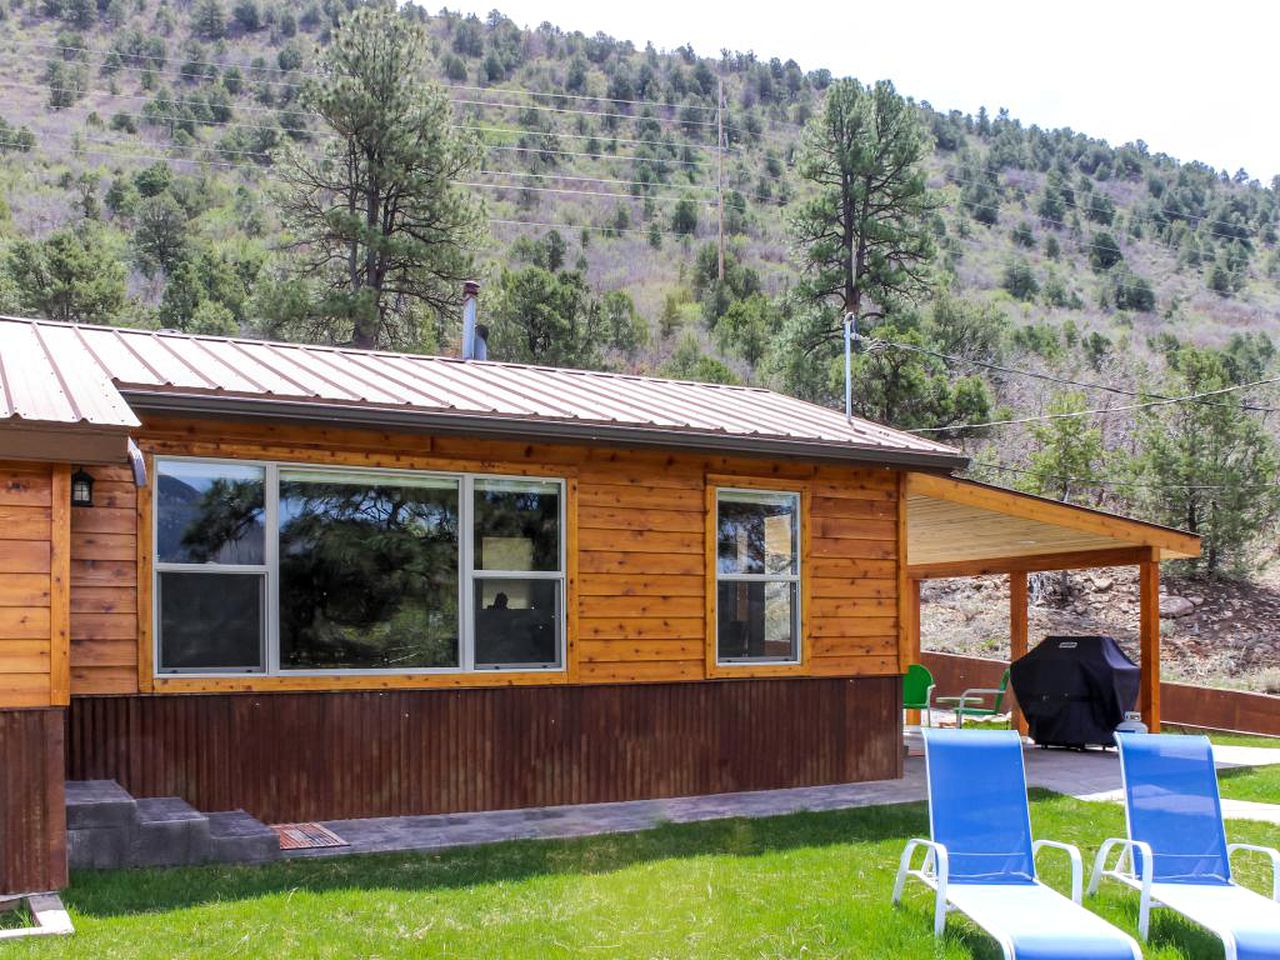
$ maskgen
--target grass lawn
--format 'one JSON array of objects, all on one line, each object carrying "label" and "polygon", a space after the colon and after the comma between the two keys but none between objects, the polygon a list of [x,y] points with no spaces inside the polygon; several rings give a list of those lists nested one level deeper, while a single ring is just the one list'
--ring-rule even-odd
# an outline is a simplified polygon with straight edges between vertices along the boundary
[{"label": "grass lawn", "polygon": [[1280,803],[1280,764],[1247,768],[1239,768],[1219,771],[1220,792],[1223,798],[1271,803]]},{"label": "grass lawn", "polygon": [[[1183,734],[1206,734],[1214,744],[1280,749],[1280,737],[1199,730],[1191,728],[1165,727],[1165,732]],[[1280,802],[1279,798],[1274,802]]]},{"label": "grass lawn", "polygon": [[[960,917],[949,921],[947,938],[936,944],[930,934],[930,894],[916,883],[902,910],[891,909],[887,900],[904,838],[928,834],[924,805],[911,805],[662,827],[642,833],[566,841],[518,841],[428,855],[389,855],[286,862],[269,866],[77,873],[65,896],[79,933],[69,940],[19,943],[0,948],[0,957],[171,958],[191,957],[358,958],[795,958],[998,958],[997,946]],[[1101,838],[1124,831],[1119,805],[1091,804],[1037,791],[1031,812],[1037,835],[1081,844],[1087,861]],[[1223,956],[1216,940],[1159,911],[1147,957],[1162,960],[1214,960]],[[1113,884],[1092,905],[1107,918],[1133,932],[1137,900]],[[1229,835],[1242,841],[1275,842],[1271,824],[1231,823]],[[1060,889],[1066,889],[1066,859],[1045,851],[1043,876]],[[1260,890],[1263,884],[1263,864],[1241,862],[1241,880]]]}]

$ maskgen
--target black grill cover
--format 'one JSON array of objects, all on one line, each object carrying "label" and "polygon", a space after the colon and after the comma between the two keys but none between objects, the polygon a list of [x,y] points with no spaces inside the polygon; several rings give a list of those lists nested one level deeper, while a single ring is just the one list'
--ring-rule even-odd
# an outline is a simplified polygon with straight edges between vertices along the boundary
[{"label": "black grill cover", "polygon": [[1140,670],[1124,653],[1113,638],[1105,636],[1047,636],[1042,642],[1011,665],[1011,681],[1019,704],[1028,722],[1030,736],[1038,745],[1082,748],[1089,745],[1115,746],[1114,729],[1123,721],[1125,712],[1133,709],[1138,695]]}]

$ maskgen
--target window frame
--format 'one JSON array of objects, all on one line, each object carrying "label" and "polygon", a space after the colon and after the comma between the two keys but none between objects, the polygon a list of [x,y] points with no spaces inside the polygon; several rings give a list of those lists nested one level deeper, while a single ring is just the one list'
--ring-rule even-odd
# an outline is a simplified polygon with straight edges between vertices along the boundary
[{"label": "window frame", "polygon": [[[707,561],[708,665],[713,672],[733,673],[754,668],[770,672],[792,672],[804,668],[807,655],[805,639],[806,587],[806,556],[808,552],[808,526],[809,500],[807,487],[803,484],[773,483],[744,478],[724,478],[720,482],[708,477]],[[791,574],[722,574],[719,568],[719,511],[722,494],[773,495],[794,497],[796,505],[796,527],[794,536],[795,572]],[[721,657],[719,641],[719,589],[722,582],[794,583],[795,608],[792,612],[792,627],[794,634],[794,654],[789,657]]]},{"label": "window frame", "polygon": [[[231,460],[201,457],[157,457],[153,474],[157,478],[151,489],[151,554],[153,558],[151,575],[153,649],[152,654],[153,673],[157,677],[196,677],[215,676],[239,678],[265,676],[269,670],[272,653],[269,642],[275,595],[271,573],[275,563],[278,540],[271,535],[275,522],[275,503],[270,494],[272,480],[270,466],[267,462],[255,460]],[[159,493],[159,468],[165,462],[180,462],[217,468],[228,464],[261,468],[263,472],[263,562],[259,564],[188,563],[160,560],[158,546],[160,514]],[[163,573],[190,573],[210,576],[256,574],[260,577],[263,609],[260,619],[261,633],[259,645],[261,667],[226,668],[215,670],[203,667],[162,669],[161,608],[162,600],[161,577]]]},{"label": "window frame", "polygon": [[[151,566],[151,671],[153,683],[188,680],[261,681],[286,682],[291,678],[478,676],[518,673],[567,674],[568,666],[569,507],[567,478],[531,474],[385,468],[255,459],[173,455],[155,455],[151,473],[157,477],[166,462],[224,465],[256,466],[264,469],[264,565],[223,565],[215,571],[210,564],[163,563],[153,559]],[[457,666],[423,667],[296,669],[280,667],[279,616],[280,602],[279,537],[280,472],[294,470],[345,476],[372,475],[382,477],[434,477],[456,483],[459,497],[458,520],[459,662]],[[473,606],[475,579],[495,576],[493,572],[474,570],[474,482],[491,479],[554,484],[558,490],[558,570],[552,571],[498,572],[497,578],[558,580],[557,599],[556,663],[475,666],[475,613]],[[207,669],[161,670],[160,574],[172,572],[259,573],[264,577],[263,668],[212,670]],[[150,492],[150,547],[154,558],[160,519],[158,479]]]}]

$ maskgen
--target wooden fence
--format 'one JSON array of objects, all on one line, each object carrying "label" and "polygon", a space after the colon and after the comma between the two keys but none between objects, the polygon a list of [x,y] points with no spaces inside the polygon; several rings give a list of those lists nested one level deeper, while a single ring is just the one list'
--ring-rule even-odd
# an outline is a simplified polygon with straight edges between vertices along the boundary
[{"label": "wooden fence", "polygon": [[[1169,682],[1162,682],[1161,687],[1161,722],[1168,724],[1280,736],[1280,697],[1263,694]],[[937,686],[936,695],[955,695],[970,687],[991,688],[997,686],[1003,672],[1009,666],[1007,661],[924,651],[920,659],[934,676]],[[1013,698],[1010,688],[1010,703]]]}]

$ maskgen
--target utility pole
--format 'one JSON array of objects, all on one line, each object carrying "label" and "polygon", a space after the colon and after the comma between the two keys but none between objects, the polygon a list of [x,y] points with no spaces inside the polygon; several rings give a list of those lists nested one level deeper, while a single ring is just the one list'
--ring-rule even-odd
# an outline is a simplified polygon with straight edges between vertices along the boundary
[{"label": "utility pole", "polygon": [[723,81],[721,77],[718,81],[717,120],[717,158],[718,240],[718,280],[723,284],[725,277],[724,214],[724,196],[723,173],[725,145],[723,122],[724,100]]}]

